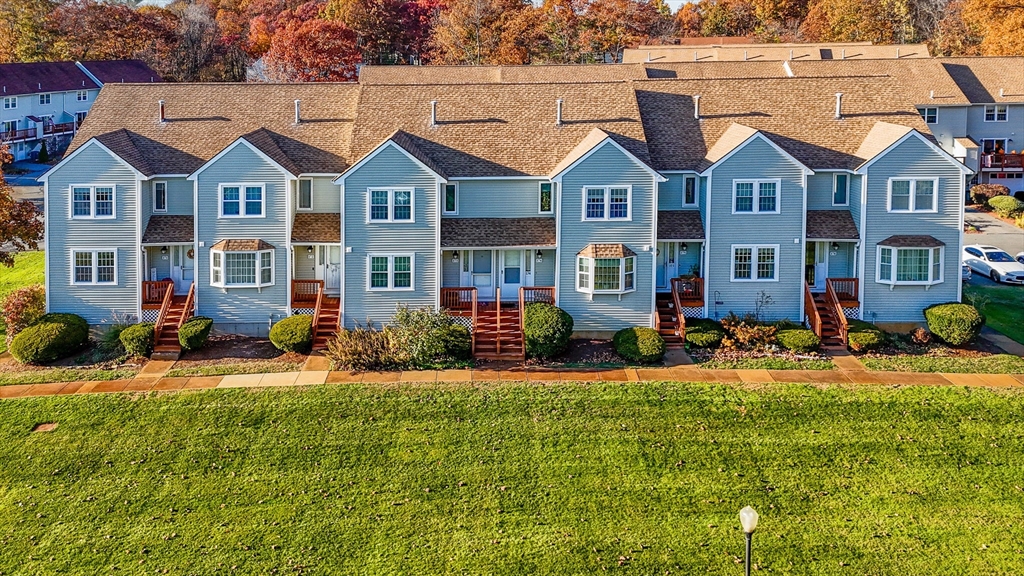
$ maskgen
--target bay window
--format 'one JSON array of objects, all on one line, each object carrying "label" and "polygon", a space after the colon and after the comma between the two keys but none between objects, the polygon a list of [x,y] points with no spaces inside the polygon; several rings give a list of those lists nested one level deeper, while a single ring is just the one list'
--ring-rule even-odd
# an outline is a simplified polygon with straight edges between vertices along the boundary
[{"label": "bay window", "polygon": [[778,267],[778,255],[779,245],[732,245],[731,281],[735,282],[778,281],[777,271]]},{"label": "bay window", "polygon": [[260,288],[274,285],[275,281],[274,258],[274,249],[250,251],[232,251],[211,249],[211,286],[225,288]]},{"label": "bay window", "polygon": [[877,249],[876,282],[891,285],[931,285],[943,282],[943,263],[944,247],[896,247],[879,245]]},{"label": "bay window", "polygon": [[619,294],[635,291],[635,256],[628,256],[616,258],[601,258],[578,256],[577,261],[577,291],[592,294],[606,293]]}]

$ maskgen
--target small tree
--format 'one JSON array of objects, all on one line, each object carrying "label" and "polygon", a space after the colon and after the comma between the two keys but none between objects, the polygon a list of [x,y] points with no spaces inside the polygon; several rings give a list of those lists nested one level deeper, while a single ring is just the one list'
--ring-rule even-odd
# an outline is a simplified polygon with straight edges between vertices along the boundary
[{"label": "small tree", "polygon": [[40,150],[37,159],[38,163],[46,163],[50,160],[48,151],[46,141],[42,141]]},{"label": "small tree", "polygon": [[0,250],[0,264],[9,267],[13,267],[15,254],[20,251],[33,250],[37,248],[37,243],[43,239],[44,224],[35,205],[28,201],[16,202],[13,198],[13,190],[3,177],[2,165],[12,162],[13,159],[6,144],[0,143],[0,246],[9,246],[14,250]]},{"label": "small tree", "polygon": [[9,348],[11,342],[18,333],[45,314],[46,300],[44,285],[36,284],[20,288],[8,294],[1,304],[2,319],[6,327],[6,343]]}]

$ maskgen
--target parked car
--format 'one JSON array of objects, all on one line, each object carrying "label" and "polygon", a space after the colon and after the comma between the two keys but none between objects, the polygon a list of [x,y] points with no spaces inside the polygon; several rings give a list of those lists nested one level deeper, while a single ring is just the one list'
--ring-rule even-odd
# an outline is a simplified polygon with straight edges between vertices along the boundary
[{"label": "parked car", "polygon": [[966,264],[962,264],[961,269],[961,280],[970,280],[972,276],[972,271],[970,266]]},{"label": "parked car", "polygon": [[975,272],[991,278],[993,281],[1024,285],[1024,262],[1016,260],[1004,251],[994,246],[978,245],[965,246],[963,252],[963,264],[967,265]]},{"label": "parked car", "polygon": [[1016,255],[1016,260],[1021,263],[1024,264],[1024,250]]}]

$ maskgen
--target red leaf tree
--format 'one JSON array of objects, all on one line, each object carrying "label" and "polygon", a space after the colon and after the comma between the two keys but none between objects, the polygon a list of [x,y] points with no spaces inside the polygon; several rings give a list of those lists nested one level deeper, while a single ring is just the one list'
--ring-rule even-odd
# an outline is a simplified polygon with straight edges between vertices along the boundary
[{"label": "red leaf tree", "polygon": [[[28,201],[22,201],[18,202],[13,199],[13,191],[4,178],[0,168],[0,247],[8,248],[0,251],[0,265],[10,267],[14,266],[14,256],[17,251],[33,250],[37,249],[37,243],[43,239],[44,224],[35,205]],[[0,143],[0,167],[13,159],[6,144]]]},{"label": "red leaf tree", "polygon": [[357,47],[355,33],[341,22],[314,19],[305,21],[295,20],[276,30],[271,40],[270,48],[263,58],[269,80],[281,82],[307,81],[355,81],[357,77],[357,65],[362,57]]}]

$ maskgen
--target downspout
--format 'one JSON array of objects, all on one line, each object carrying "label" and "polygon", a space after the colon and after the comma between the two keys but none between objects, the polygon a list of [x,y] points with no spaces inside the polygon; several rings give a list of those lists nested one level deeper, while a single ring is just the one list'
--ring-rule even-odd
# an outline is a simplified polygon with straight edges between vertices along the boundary
[{"label": "downspout", "polygon": [[864,297],[866,277],[865,276],[865,259],[868,248],[866,232],[867,207],[868,185],[868,173],[866,170],[861,176],[860,205],[861,205],[859,226],[860,236],[860,243],[858,273],[858,299],[860,307],[858,314],[861,320],[865,319],[864,311],[865,305],[865,301]]},{"label": "downspout", "polygon": [[[292,316],[292,296],[293,258],[292,231],[294,214],[292,204],[293,195],[297,193],[298,187],[298,178],[286,178],[285,181],[286,196],[285,200],[286,210],[286,261],[286,312],[285,317]],[[296,100],[296,118],[298,118],[298,100]],[[316,330],[315,325],[312,329]]]},{"label": "downspout", "polygon": [[193,304],[194,311],[196,316],[200,316],[199,310],[200,296],[200,286],[199,277],[201,270],[199,262],[201,254],[199,248],[199,221],[198,198],[198,175],[193,181],[193,213],[194,219],[193,241],[194,259],[193,264],[194,268],[193,277],[193,281],[195,285]]},{"label": "downspout", "polygon": [[[806,254],[806,245],[807,241],[806,236],[807,204],[807,183],[808,175],[805,169],[802,174],[801,184],[802,184],[803,203],[801,215],[800,257],[802,262],[803,255]],[[801,273],[800,275],[800,284],[798,293],[799,311],[799,317],[802,321],[806,316],[804,293],[804,287],[803,285],[806,281]],[[827,256],[826,258],[826,279],[827,277]]]},{"label": "downspout", "polygon": [[435,266],[435,309],[440,311],[441,307],[442,270],[443,264],[442,250],[440,244],[441,213],[443,208],[442,203],[444,200],[444,186],[447,181],[437,178],[435,182],[435,194],[437,194],[435,203],[437,207],[435,214],[435,249],[434,254],[436,259]]},{"label": "downspout", "polygon": [[[656,328],[656,315],[658,314],[656,298],[657,284],[657,241],[658,233],[657,229],[658,217],[659,182],[656,176],[652,174],[653,197],[652,226],[652,237],[651,241],[652,271],[650,328]],[[681,317],[682,311],[676,311]]]},{"label": "downspout", "polygon": [[706,220],[705,233],[705,241],[703,245],[702,263],[704,278],[704,317],[709,318],[709,304],[708,300],[709,294],[713,294],[713,291],[709,290],[710,280],[710,269],[709,265],[712,230],[712,185],[713,169],[708,174],[706,188],[704,198],[705,204],[705,216]]},{"label": "downspout", "polygon": [[143,249],[141,245],[142,230],[141,228],[142,206],[142,178],[137,175],[135,181],[135,189],[136,193],[135,198],[136,207],[135,240],[134,252],[136,260],[136,274],[137,280],[136,287],[137,313],[136,317],[138,322],[142,322],[142,296],[143,268],[141,264]]},{"label": "downspout", "polygon": [[[554,208],[556,224],[555,263],[554,271],[555,305],[560,306],[561,291],[560,287],[561,273],[561,262],[560,258],[562,249],[561,236],[562,188],[562,181],[561,176],[557,176],[552,182],[554,186],[553,196],[556,202]],[[575,262],[573,268],[575,271]]]},{"label": "downspout", "polygon": [[339,233],[340,245],[340,277],[339,282],[340,284],[339,323],[341,329],[345,326],[345,303],[347,291],[347,253],[345,231],[346,230],[345,223],[346,203],[345,190],[345,180],[341,179],[339,184],[340,204],[340,228]]}]

